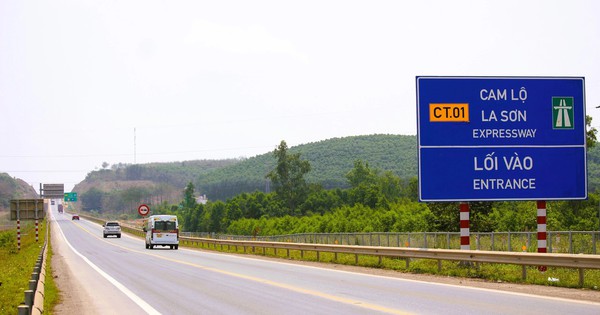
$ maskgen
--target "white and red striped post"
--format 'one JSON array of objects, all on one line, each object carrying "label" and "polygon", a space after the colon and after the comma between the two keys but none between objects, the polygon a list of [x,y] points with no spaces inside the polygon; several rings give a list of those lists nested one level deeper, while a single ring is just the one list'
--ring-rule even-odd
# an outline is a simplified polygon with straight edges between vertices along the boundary
[{"label": "white and red striped post", "polygon": [[39,233],[38,232],[38,228],[39,224],[37,223],[39,222],[38,217],[38,203],[36,198],[35,203],[35,236],[36,244],[38,241],[38,237]]},{"label": "white and red striped post", "polygon": [[20,225],[20,220],[17,220],[17,246],[19,251],[21,248],[21,242]]},{"label": "white and red striped post", "polygon": [[[546,201],[537,201],[537,227],[538,233],[537,231],[538,247],[538,253],[547,253],[547,240],[546,211],[547,213],[546,206]],[[546,271],[548,267],[544,266],[538,266],[539,271]]]},{"label": "white and red striped post", "polygon": [[470,213],[469,204],[465,202],[460,202],[460,236],[461,250],[470,250]]}]

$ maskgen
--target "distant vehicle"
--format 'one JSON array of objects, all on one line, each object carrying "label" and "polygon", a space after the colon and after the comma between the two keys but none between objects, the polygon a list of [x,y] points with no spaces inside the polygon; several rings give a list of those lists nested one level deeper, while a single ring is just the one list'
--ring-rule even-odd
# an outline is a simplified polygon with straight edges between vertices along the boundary
[{"label": "distant vehicle", "polygon": [[55,205],[55,201],[53,200],[51,200],[51,205]]},{"label": "distant vehicle", "polygon": [[172,249],[178,249],[179,241],[178,217],[174,215],[153,215],[148,218],[147,223],[143,230],[146,234],[145,241],[146,249],[152,249],[156,246],[168,246]]},{"label": "distant vehicle", "polygon": [[110,235],[114,235],[118,238],[122,237],[121,236],[121,227],[118,221],[107,221],[103,226],[103,237],[106,238]]},{"label": "distant vehicle", "polygon": [[64,205],[60,204],[58,206],[58,211],[59,213],[63,213],[64,209],[63,211],[63,206]]},{"label": "distant vehicle", "polygon": [[73,215],[72,218],[72,220],[80,220],[80,217],[77,215]]}]

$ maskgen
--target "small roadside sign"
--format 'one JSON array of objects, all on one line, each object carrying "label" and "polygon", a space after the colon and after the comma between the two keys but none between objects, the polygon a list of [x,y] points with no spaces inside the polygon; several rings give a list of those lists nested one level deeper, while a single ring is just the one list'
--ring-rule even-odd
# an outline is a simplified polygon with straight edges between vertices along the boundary
[{"label": "small roadside sign", "polygon": [[141,216],[145,216],[149,214],[150,210],[150,209],[147,205],[143,204],[138,207],[138,212]]}]

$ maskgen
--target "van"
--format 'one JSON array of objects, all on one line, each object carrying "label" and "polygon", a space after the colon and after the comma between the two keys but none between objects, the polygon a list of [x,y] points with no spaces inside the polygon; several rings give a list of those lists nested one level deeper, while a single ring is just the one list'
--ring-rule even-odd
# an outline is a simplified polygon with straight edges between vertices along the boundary
[{"label": "van", "polygon": [[174,215],[151,215],[148,220],[142,231],[146,232],[145,243],[146,249],[152,249],[156,246],[168,246],[172,249],[178,249],[179,241],[178,217]]}]

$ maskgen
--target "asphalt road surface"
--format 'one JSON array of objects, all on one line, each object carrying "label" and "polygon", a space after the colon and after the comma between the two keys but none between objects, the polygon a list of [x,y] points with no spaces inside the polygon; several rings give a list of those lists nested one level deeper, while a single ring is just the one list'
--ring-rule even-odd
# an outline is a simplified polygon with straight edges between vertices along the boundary
[{"label": "asphalt road surface", "polygon": [[[122,238],[103,238],[101,226],[85,220],[73,221],[71,215],[52,212],[53,252],[64,260],[76,285],[71,293],[81,297],[76,312],[82,314],[340,314],[600,314],[600,303],[547,297],[477,288],[418,281],[306,266],[278,261],[251,258],[181,248],[177,250],[159,247],[153,250],[145,249],[144,240],[123,234]],[[67,277],[58,273],[58,277]]]}]

